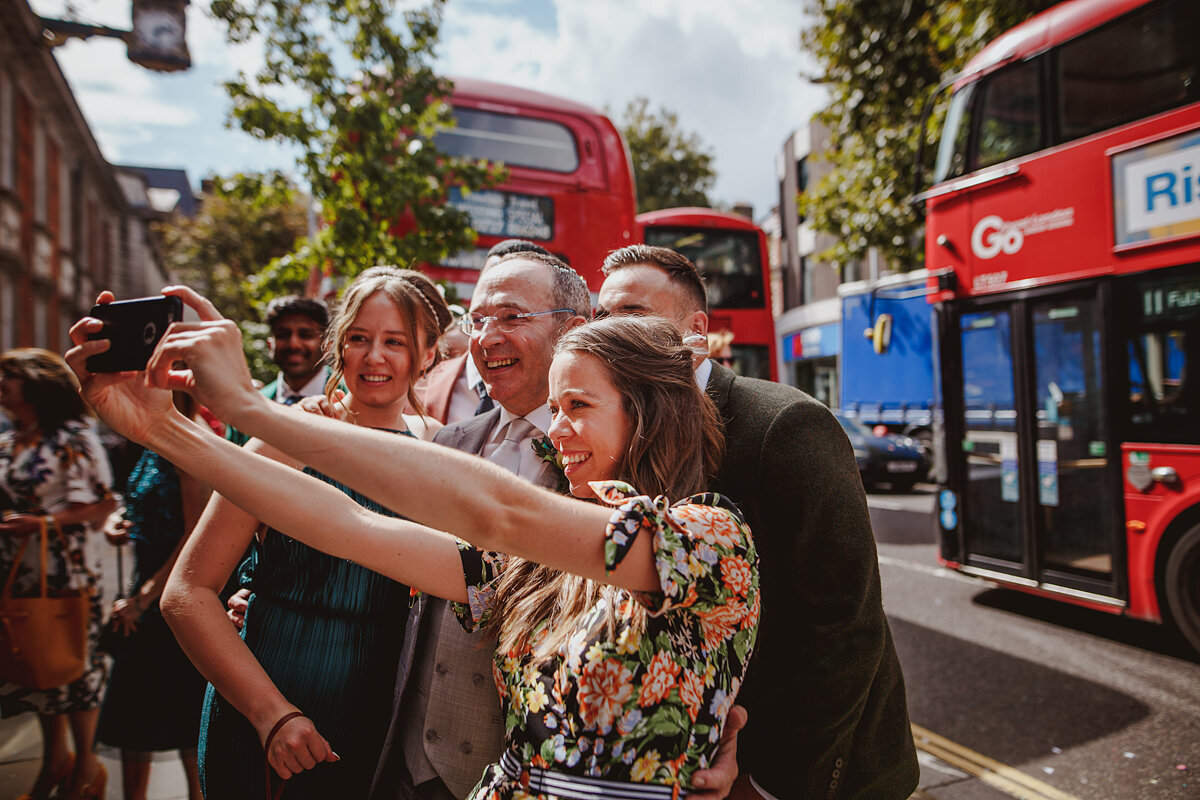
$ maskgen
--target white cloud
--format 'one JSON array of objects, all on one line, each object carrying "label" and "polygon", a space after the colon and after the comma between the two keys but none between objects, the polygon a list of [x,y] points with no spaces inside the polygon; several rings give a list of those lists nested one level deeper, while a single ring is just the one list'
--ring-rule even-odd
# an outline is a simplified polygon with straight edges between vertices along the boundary
[{"label": "white cloud", "polygon": [[[677,113],[684,130],[697,133],[715,155],[718,178],[712,198],[719,202],[752,201],[759,216],[778,200],[773,164],[785,138],[819,108],[825,92],[804,82],[798,75],[812,67],[798,45],[803,18],[795,0],[660,0],[654,3],[625,0],[450,0],[447,5],[437,66],[449,74],[509,83],[561,95],[620,115],[629,101],[638,95]],[[123,43],[112,40],[75,41],[55,51],[104,152],[111,161],[186,166],[195,180],[206,173],[292,166],[290,151],[223,128],[230,104],[220,83],[242,71],[251,76],[262,62],[261,42],[232,47],[226,41],[222,25],[211,18],[202,0],[188,5],[188,41],[194,67],[186,72],[162,76],[137,67],[127,61]],[[119,28],[129,27],[129,0],[81,0],[75,4],[84,19]],[[63,16],[63,0],[33,0],[38,14]],[[400,0],[401,8],[425,5],[423,0]],[[300,95],[290,92],[279,98],[286,103],[298,102]]]},{"label": "white cloud", "polygon": [[554,30],[503,13],[510,5],[490,14],[449,4],[443,31],[440,64],[451,74],[508,82],[561,95],[610,111],[618,118],[629,99],[646,95],[654,108],[664,107],[677,113],[684,130],[697,133],[716,155],[717,180],[712,197],[719,202],[751,201],[760,215],[776,202],[775,156],[791,131],[805,122],[823,101],[823,91],[804,82],[798,75],[809,64],[799,48],[800,11],[788,0],[761,0],[733,3],[710,0],[676,0],[652,4],[623,0],[602,0],[586,3],[557,0]]}]

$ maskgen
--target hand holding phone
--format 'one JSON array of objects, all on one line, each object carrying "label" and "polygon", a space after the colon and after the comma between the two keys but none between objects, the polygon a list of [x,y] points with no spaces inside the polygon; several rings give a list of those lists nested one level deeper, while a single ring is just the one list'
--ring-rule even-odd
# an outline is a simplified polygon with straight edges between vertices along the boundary
[{"label": "hand holding phone", "polygon": [[87,369],[95,373],[144,370],[155,348],[172,322],[182,320],[182,303],[177,296],[159,296],[94,305],[88,315],[104,322],[104,326],[99,332],[88,335],[88,339],[108,339],[112,342],[109,350],[89,357],[86,362]]}]

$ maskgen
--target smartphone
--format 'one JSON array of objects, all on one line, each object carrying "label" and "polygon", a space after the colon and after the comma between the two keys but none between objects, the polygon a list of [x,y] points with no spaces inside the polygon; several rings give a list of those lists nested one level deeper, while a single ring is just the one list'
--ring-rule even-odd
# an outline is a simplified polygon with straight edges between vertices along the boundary
[{"label": "smartphone", "polygon": [[112,343],[109,350],[89,357],[86,363],[89,372],[137,371],[145,369],[148,359],[171,323],[183,319],[182,301],[174,295],[135,299],[95,305],[88,315],[104,321],[104,326],[99,332],[89,335],[88,339],[109,339]]}]

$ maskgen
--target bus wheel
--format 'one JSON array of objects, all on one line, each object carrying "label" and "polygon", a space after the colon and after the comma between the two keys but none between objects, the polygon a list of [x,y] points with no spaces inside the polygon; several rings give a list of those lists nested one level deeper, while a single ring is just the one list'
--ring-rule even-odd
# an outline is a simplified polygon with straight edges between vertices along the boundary
[{"label": "bus wheel", "polygon": [[1195,651],[1200,652],[1200,524],[1189,529],[1174,546],[1167,560],[1165,575],[1165,593],[1172,620],[1176,628],[1187,640]]}]

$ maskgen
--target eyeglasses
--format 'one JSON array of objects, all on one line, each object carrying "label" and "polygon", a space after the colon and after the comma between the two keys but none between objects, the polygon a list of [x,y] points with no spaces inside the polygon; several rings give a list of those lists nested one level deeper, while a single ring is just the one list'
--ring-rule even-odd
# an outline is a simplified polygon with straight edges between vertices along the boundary
[{"label": "eyeglasses", "polygon": [[475,314],[469,314],[463,317],[459,322],[460,329],[468,336],[482,332],[489,323],[494,323],[501,332],[509,333],[521,326],[528,319],[541,316],[562,313],[574,313],[573,309],[565,308],[560,308],[544,311],[520,313],[511,311],[506,311],[496,315],[486,316]]}]

